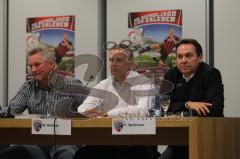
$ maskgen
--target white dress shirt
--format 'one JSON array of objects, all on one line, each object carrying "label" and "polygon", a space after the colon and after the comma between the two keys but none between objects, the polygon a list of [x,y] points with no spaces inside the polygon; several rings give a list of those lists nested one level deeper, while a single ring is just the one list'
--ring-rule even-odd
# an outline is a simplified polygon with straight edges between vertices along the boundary
[{"label": "white dress shirt", "polygon": [[[125,81],[121,85],[113,80],[111,76],[97,84],[83,103],[78,108],[78,113],[83,113],[94,108],[98,106],[102,106],[107,113],[108,117],[120,117],[124,115],[139,116],[144,116],[148,115],[148,105],[153,104],[152,100],[156,99],[149,93],[157,92],[152,83],[151,85],[151,80],[142,75],[141,75],[134,71],[130,71]],[[96,93],[92,96],[94,89],[101,90],[97,92],[97,96],[99,95],[103,98],[96,97]]]}]

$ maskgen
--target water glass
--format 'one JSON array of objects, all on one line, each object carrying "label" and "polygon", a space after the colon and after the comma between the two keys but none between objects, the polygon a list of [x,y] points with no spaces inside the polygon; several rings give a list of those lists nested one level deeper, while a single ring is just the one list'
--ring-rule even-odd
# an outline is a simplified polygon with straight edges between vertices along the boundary
[{"label": "water glass", "polygon": [[170,105],[170,96],[168,95],[159,95],[159,98],[158,96],[160,107],[163,109],[164,113],[165,118],[167,115],[167,111]]}]

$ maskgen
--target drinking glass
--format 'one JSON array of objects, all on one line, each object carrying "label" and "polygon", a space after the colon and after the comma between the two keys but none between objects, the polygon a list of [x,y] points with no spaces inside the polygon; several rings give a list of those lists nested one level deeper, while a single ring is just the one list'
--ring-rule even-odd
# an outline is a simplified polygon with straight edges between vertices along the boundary
[{"label": "drinking glass", "polygon": [[159,97],[159,101],[160,105],[162,108],[164,112],[164,116],[167,117],[167,111],[170,105],[170,96],[168,95],[160,95]]},{"label": "drinking glass", "polygon": [[159,88],[158,86],[154,86],[154,88],[153,88],[151,93],[153,93],[153,94],[149,96],[148,101],[147,107],[148,109],[148,113],[150,117],[160,117],[161,115],[161,111],[159,96],[160,96],[159,92]]}]

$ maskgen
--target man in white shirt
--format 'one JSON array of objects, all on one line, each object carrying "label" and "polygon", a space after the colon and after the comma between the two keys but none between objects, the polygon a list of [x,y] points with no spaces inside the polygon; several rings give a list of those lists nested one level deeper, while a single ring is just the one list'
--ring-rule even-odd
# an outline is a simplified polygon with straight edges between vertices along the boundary
[{"label": "man in white shirt", "polygon": [[[91,90],[90,94],[82,104],[78,108],[78,112],[88,117],[97,117],[102,116],[115,117],[144,116],[148,116],[148,105],[153,103],[154,98],[150,95],[157,91],[156,90],[151,83],[151,80],[142,75],[141,75],[134,71],[131,71],[134,63],[132,60],[132,54],[127,45],[121,44],[112,47],[109,51],[109,67],[112,75],[98,84]],[[147,145],[149,146],[86,146],[81,149],[76,155],[76,159],[87,158],[92,158],[90,159],[99,158],[116,158],[118,159],[129,158],[138,159],[136,158],[150,159],[154,159],[158,158],[160,154],[157,150],[157,146],[153,146]]]},{"label": "man in white shirt", "polygon": [[132,57],[132,53],[126,48],[121,48],[125,45],[122,44],[120,48],[118,45],[109,50],[109,67],[111,72],[111,76],[97,84],[86,99],[81,106],[78,107],[78,111],[88,117],[95,117],[101,115],[112,117],[120,117],[128,115],[135,116],[148,116],[148,105],[152,103],[153,97],[149,94],[155,92],[154,87],[151,83],[151,80],[142,75],[141,75],[134,71],[131,71],[134,64]]}]

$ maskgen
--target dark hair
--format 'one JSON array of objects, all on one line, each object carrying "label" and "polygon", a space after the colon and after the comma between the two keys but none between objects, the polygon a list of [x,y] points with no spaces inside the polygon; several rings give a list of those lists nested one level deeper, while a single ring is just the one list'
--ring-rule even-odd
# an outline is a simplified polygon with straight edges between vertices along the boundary
[{"label": "dark hair", "polygon": [[203,55],[202,54],[202,48],[198,41],[194,39],[189,39],[191,38],[187,39],[183,39],[176,44],[176,48],[177,50],[179,46],[183,44],[191,44],[195,46],[195,50],[197,54],[197,56]]}]

